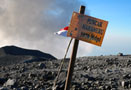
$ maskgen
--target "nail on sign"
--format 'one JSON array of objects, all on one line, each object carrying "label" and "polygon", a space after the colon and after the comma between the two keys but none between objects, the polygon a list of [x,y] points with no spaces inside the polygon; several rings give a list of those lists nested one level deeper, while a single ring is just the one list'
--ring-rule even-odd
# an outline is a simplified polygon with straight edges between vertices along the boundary
[{"label": "nail on sign", "polygon": [[100,46],[102,45],[102,42],[104,37],[108,22],[100,19],[85,15],[77,13],[78,12],[73,12],[73,13],[69,27],[69,29],[67,35],[67,36],[78,39],[79,40],[81,40],[95,45]]}]

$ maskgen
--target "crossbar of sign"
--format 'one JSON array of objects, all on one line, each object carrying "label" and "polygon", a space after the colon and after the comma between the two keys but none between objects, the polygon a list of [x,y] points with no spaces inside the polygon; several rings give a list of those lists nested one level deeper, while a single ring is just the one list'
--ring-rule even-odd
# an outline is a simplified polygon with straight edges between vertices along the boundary
[{"label": "crossbar of sign", "polygon": [[67,36],[75,38],[79,40],[81,40],[95,45],[100,46],[102,45],[103,40],[106,30],[108,23],[108,21],[106,21],[96,18],[86,15],[81,14],[76,12],[73,12],[73,13],[69,27],[68,31]]}]

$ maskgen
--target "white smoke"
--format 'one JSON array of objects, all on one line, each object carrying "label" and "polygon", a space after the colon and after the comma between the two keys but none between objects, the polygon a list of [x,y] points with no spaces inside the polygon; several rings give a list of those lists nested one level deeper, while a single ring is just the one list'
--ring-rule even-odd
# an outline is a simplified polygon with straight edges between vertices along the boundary
[{"label": "white smoke", "polygon": [[[69,41],[69,38],[59,37],[61,36],[56,36],[52,33],[57,32],[57,31],[65,26],[67,26],[70,21],[71,16],[73,11],[78,11],[81,3],[80,2],[79,0],[0,0],[0,46],[11,45],[15,45],[20,46],[26,48],[34,49],[38,49],[44,52],[50,53],[51,54],[59,58],[62,58],[64,55],[65,50]],[[80,46],[78,55],[80,56],[85,54],[83,53],[89,53],[92,49],[92,47],[87,45],[85,48],[85,44],[82,43]]]}]

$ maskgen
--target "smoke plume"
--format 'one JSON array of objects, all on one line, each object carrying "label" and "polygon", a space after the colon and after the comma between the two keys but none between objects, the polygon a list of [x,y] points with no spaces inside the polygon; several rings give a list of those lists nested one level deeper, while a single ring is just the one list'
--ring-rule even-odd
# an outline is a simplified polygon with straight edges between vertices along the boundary
[{"label": "smoke plume", "polygon": [[[79,11],[79,9],[81,2],[78,0],[0,0],[0,46],[11,45],[15,45],[20,46],[26,48],[34,49],[38,49],[44,52],[50,53],[59,58],[62,58],[64,55],[64,53],[70,38],[66,38],[54,35],[54,32],[56,32],[60,29],[68,25],[70,21],[71,16],[73,11]],[[81,55],[85,55],[91,51],[92,49],[92,47],[90,45],[82,43],[79,49],[79,56]]]}]

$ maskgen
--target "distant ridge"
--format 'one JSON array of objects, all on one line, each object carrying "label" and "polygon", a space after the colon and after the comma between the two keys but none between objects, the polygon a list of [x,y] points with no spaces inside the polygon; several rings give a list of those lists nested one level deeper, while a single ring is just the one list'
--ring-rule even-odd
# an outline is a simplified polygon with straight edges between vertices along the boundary
[{"label": "distant ridge", "polygon": [[49,59],[57,59],[55,57],[49,54],[41,52],[42,51],[37,50],[33,50],[25,49],[15,46],[7,46],[0,48],[1,49],[3,49],[4,53],[4,54],[9,55],[27,55],[39,57],[43,57]]},{"label": "distant ridge", "polygon": [[42,52],[38,50],[34,50],[26,49],[20,47],[14,46],[4,46],[6,47],[1,47],[0,50],[0,65],[10,64],[13,63],[11,64],[16,63],[23,61],[21,62],[25,61],[24,62],[34,61],[38,61],[42,59],[43,61],[43,59],[46,60],[54,60],[58,59],[53,56],[49,54],[45,53]]}]

